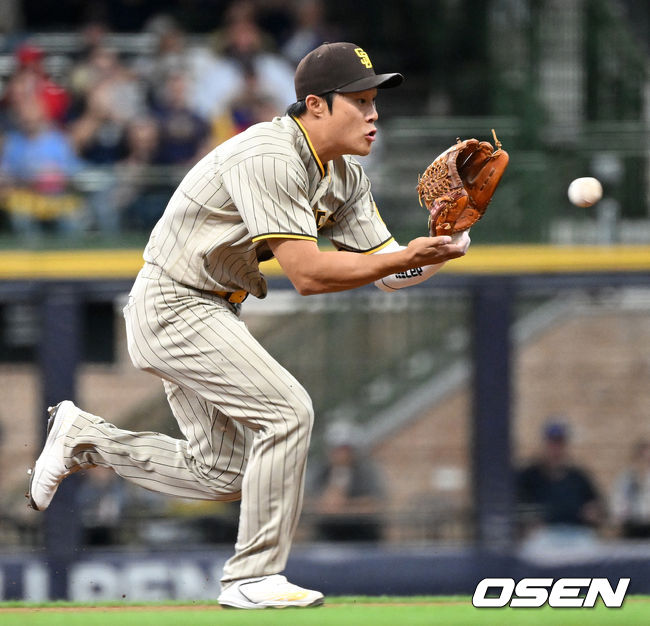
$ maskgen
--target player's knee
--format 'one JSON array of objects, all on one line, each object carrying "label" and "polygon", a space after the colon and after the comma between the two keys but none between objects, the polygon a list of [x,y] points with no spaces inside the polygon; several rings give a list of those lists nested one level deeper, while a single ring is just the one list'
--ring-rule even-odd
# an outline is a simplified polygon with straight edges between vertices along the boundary
[{"label": "player's knee", "polygon": [[314,417],[313,403],[310,396],[305,388],[295,383],[290,389],[290,393],[285,394],[284,401],[288,413],[294,414],[301,425],[312,425]]},{"label": "player's knee", "polygon": [[295,401],[282,412],[280,419],[275,422],[273,426],[273,431],[277,434],[284,436],[296,436],[302,439],[307,439],[310,437],[314,421],[314,412],[312,403],[310,397],[306,395],[298,401]]},{"label": "player's knee", "polygon": [[312,430],[314,421],[314,412],[313,405],[310,399],[308,397],[308,403],[304,404],[298,412],[298,418],[300,425],[306,428],[310,434]]}]

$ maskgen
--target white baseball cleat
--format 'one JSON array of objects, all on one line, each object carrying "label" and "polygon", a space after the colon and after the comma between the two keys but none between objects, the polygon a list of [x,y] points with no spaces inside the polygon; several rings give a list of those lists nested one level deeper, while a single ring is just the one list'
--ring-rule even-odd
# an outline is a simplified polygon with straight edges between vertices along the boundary
[{"label": "white baseball cleat", "polygon": [[64,464],[64,440],[78,414],[78,408],[70,401],[64,401],[53,407],[48,408],[49,418],[47,428],[47,437],[42,451],[35,463],[33,468],[29,470],[30,476],[29,488],[26,495],[29,499],[29,506],[38,511],[44,511],[49,505],[61,481],[72,472]]},{"label": "white baseball cleat", "polygon": [[302,588],[287,581],[286,577],[278,574],[259,578],[249,578],[234,582],[225,588],[218,597],[218,601],[222,606],[245,609],[285,608],[292,607],[316,607],[322,605],[324,601],[324,595],[317,591]]}]

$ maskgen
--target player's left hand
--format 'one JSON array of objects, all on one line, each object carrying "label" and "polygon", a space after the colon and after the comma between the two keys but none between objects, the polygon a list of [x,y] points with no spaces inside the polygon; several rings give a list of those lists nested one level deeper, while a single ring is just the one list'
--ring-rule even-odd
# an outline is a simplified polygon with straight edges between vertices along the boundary
[{"label": "player's left hand", "polygon": [[450,235],[468,229],[483,216],[509,162],[509,155],[501,146],[493,131],[497,150],[488,142],[475,139],[460,140],[441,154],[428,166],[418,182],[417,190],[420,201],[424,203],[429,213],[428,222],[430,235]]}]

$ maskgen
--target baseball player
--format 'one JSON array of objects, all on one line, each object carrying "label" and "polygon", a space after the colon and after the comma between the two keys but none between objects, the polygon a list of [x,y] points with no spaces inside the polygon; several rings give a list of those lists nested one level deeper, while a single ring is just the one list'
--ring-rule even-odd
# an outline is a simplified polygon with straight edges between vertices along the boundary
[{"label": "baseball player", "polygon": [[[259,267],[260,261],[275,257],[297,291],[305,295],[346,290],[372,283],[387,292],[419,282],[434,274],[444,262],[464,255],[470,242],[466,233],[455,237],[419,237],[399,247],[377,212],[367,177],[353,155],[369,155],[377,134],[375,99],[378,89],[398,86],[404,78],[399,74],[376,74],[368,54],[357,45],[343,42],[324,44],[307,55],[296,68],[295,83],[297,100],[284,116],[255,125],[217,147],[191,169],[172,196],[145,249],[144,264],[135,281],[124,310],[129,353],[135,366],[162,378],[168,402],[184,438],[174,439],[161,433],[124,431],[65,400],[50,410],[47,441],[32,471],[28,496],[33,509],[46,509],[63,477],[82,468],[104,466],[142,487],[178,497],[242,502],[235,553],[224,566],[220,604],[245,609],[318,606],[324,594],[289,583],[283,574],[302,505],[306,461],[314,415],[310,398],[298,381],[263,349],[240,319],[242,303],[248,295],[265,298],[268,284]],[[316,243],[319,235],[328,238],[337,250],[321,251]]]}]

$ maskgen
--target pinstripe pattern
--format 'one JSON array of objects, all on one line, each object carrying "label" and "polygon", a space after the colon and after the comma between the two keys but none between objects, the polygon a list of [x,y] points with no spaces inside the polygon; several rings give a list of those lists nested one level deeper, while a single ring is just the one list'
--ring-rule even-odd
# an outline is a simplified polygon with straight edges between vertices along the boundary
[{"label": "pinstripe pattern", "polygon": [[316,239],[320,231],[341,248],[362,252],[379,249],[392,239],[374,206],[369,183],[359,164],[347,156],[322,165],[299,121],[286,117],[258,125],[217,147],[190,170],[170,200],[144,251],[145,264],[136,280],[124,310],[129,354],[136,367],[162,377],[169,404],[184,438],[177,440],[159,433],[125,431],[82,411],[66,441],[66,464],[69,470],[96,464],[112,467],[119,475],[149,489],[180,497],[224,500],[241,499],[241,513],[235,554],[225,565],[222,582],[279,573],[284,569],[302,505],[305,468],[313,421],[312,401],[298,381],[263,349],[238,317],[239,305],[232,305],[212,292],[244,289],[258,297],[266,296],[267,284],[258,267],[259,260],[271,254],[266,239],[276,236]]},{"label": "pinstripe pattern", "polygon": [[145,260],[162,267],[167,274],[182,284],[209,291],[232,291],[243,289],[257,297],[265,297],[268,286],[259,269],[259,261],[270,255],[265,239],[282,235],[315,240],[319,233],[331,239],[337,247],[358,251],[374,250],[392,237],[375,210],[368,180],[358,162],[347,155],[323,166],[312,152],[304,130],[296,121],[287,116],[266,123],[258,124],[218,146],[191,169],[172,196],[162,217],[154,228],[144,254]]},{"label": "pinstripe pattern", "polygon": [[135,365],[163,378],[168,400],[186,441],[154,433],[135,433],[123,430],[85,413],[74,426],[66,464],[71,468],[90,464],[111,466],[120,475],[144,487],[172,495],[192,498],[224,500],[242,499],[236,554],[225,566],[222,582],[283,571],[301,509],[306,461],[313,421],[312,401],[297,380],[259,345],[230,306],[219,298],[178,284],[155,266],[145,265],[135,282],[125,313],[129,352]]}]

